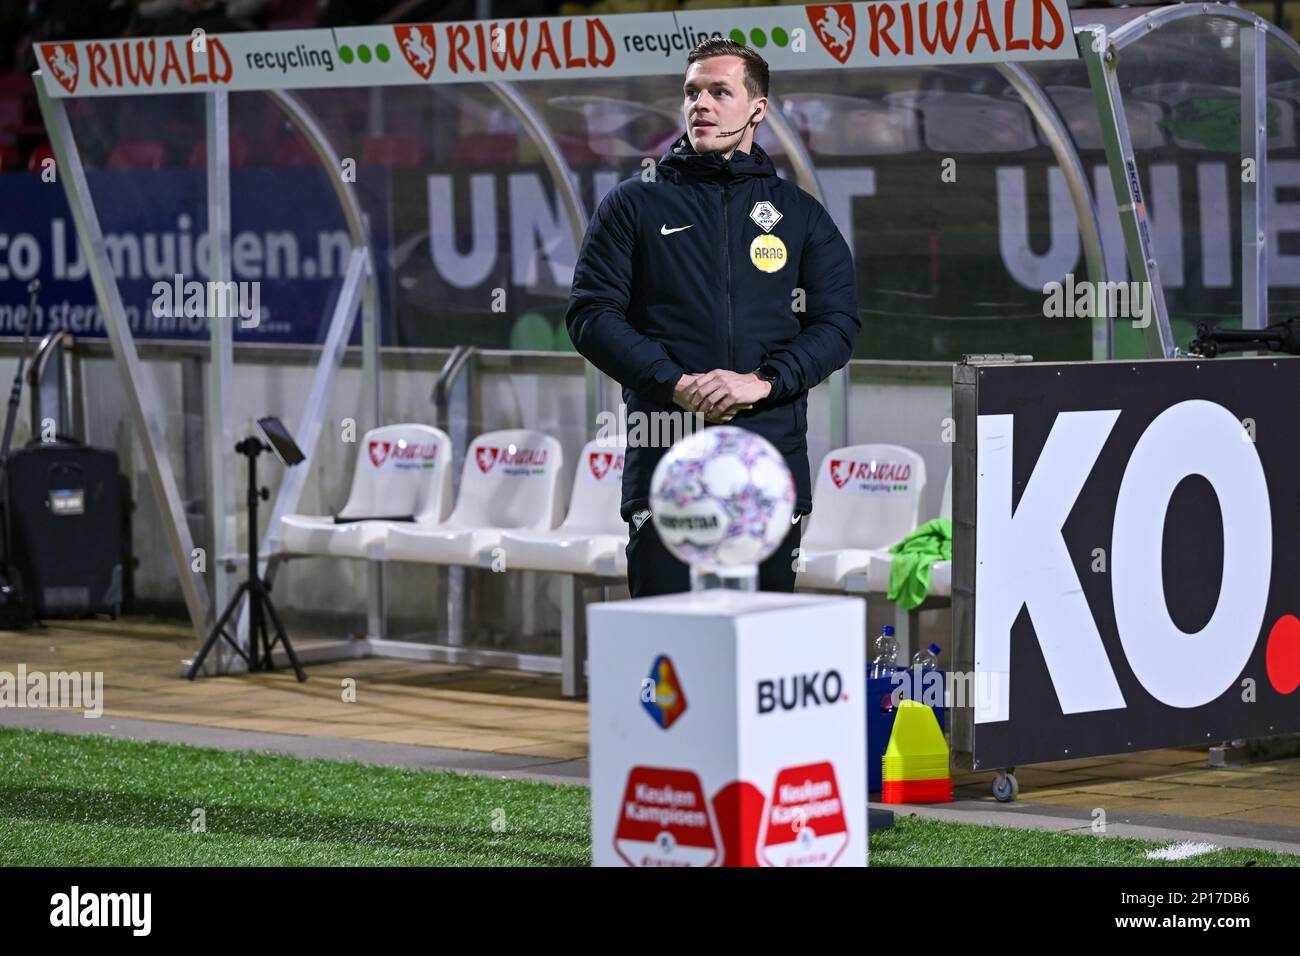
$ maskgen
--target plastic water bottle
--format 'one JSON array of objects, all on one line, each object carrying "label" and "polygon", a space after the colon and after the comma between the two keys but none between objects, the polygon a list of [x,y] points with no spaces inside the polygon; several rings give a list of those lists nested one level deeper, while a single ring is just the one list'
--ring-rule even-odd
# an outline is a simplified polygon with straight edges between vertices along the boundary
[{"label": "plastic water bottle", "polygon": [[932,643],[926,648],[918,651],[913,655],[911,664],[914,668],[919,666],[922,671],[938,670],[938,659],[941,649],[937,644]]},{"label": "plastic water bottle", "polygon": [[897,665],[898,647],[897,642],[894,636],[895,630],[892,625],[884,625],[880,634],[873,643],[873,654],[871,662],[870,675],[873,678],[889,676]]}]

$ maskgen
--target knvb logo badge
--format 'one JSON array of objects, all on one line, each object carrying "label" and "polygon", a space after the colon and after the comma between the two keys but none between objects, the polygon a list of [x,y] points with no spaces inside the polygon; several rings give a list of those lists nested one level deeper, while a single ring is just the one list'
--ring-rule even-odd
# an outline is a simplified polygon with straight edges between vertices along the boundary
[{"label": "knvb logo badge", "polygon": [[406,60],[422,79],[428,80],[434,71],[436,59],[436,39],[432,27],[427,25],[394,26],[395,36]]},{"label": "knvb logo badge", "polygon": [[784,217],[773,204],[767,201],[762,201],[755,204],[750,214],[750,218],[766,233],[770,233],[772,229]]},{"label": "knvb logo badge", "polygon": [[855,18],[853,6],[849,4],[832,4],[830,5],[809,5],[806,9],[809,20],[817,36],[826,50],[842,64],[847,62],[853,48],[855,39]]},{"label": "knvb logo badge", "polygon": [[650,670],[649,679],[653,684],[654,693],[647,698],[643,695],[642,706],[662,729],[667,730],[681,717],[687,706],[687,699],[670,657],[661,654],[654,662]]},{"label": "knvb logo badge", "polygon": [[41,46],[47,66],[59,82],[69,94],[74,94],[77,86],[79,71],[76,47],[71,43],[49,43]]}]

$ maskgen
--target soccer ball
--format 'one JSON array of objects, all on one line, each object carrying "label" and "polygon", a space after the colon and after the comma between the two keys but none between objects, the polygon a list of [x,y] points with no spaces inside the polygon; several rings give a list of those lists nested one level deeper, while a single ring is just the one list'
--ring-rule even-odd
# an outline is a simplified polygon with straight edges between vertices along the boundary
[{"label": "soccer ball", "polygon": [[650,496],[651,517],[665,546],[683,562],[705,568],[758,564],[771,555],[790,531],[795,499],[794,480],[781,454],[764,438],[738,426],[709,427],[677,442],[659,462],[652,477]]}]

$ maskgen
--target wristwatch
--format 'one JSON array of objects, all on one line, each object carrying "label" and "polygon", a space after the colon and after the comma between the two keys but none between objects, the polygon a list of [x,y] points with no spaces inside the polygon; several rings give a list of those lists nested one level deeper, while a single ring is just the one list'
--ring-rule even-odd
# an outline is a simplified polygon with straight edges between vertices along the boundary
[{"label": "wristwatch", "polygon": [[779,373],[775,367],[767,364],[762,364],[755,369],[753,374],[757,375],[761,379],[769,383],[771,387],[769,394],[770,398],[775,393],[780,380]]}]

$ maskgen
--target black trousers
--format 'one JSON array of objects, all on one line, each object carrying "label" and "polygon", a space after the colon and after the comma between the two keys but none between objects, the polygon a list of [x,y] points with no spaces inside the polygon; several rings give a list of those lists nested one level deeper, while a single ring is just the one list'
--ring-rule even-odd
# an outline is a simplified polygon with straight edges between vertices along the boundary
[{"label": "black trousers", "polygon": [[[664,545],[651,519],[646,518],[639,529],[629,521],[629,542],[626,549],[630,595],[635,598],[690,591],[690,574],[688,566],[676,558]],[[792,552],[799,547],[801,536],[801,521],[792,524],[784,541],[759,567],[759,588],[764,591],[793,592],[795,583],[797,556]]]}]

